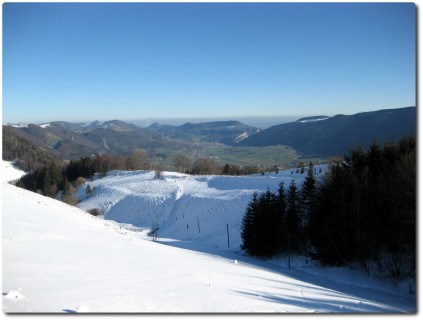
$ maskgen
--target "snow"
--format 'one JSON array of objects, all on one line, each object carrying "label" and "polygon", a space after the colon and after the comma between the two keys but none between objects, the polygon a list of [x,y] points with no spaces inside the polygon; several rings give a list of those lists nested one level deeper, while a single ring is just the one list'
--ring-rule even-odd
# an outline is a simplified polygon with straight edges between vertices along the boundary
[{"label": "snow", "polygon": [[249,136],[247,132],[245,132],[241,134],[234,139],[235,142],[238,143],[248,138]]},{"label": "snow", "polygon": [[11,291],[5,295],[5,298],[8,299],[12,300],[16,300],[24,298],[24,297],[20,292],[16,290],[13,290]]},{"label": "snow", "polygon": [[40,127],[44,129],[48,127],[51,127],[51,123],[47,123],[39,125]]},{"label": "snow", "polygon": [[9,125],[16,128],[26,128],[30,125],[26,123],[19,123],[17,124],[7,124]]},{"label": "snow", "polygon": [[303,120],[299,120],[298,122],[303,123],[308,123],[312,122],[323,121],[329,119],[329,117],[323,117],[321,118],[316,118]]},{"label": "snow", "polygon": [[[65,313],[88,312],[94,313],[113,312],[171,313],[190,312],[214,313],[249,312],[313,313],[374,312],[416,312],[416,297],[403,288],[362,276],[360,272],[343,268],[326,269],[310,264],[303,264],[301,256],[293,260],[293,269],[288,269],[281,259],[266,261],[251,258],[236,249],[235,225],[231,231],[231,249],[214,242],[226,236],[226,232],[210,231],[218,225],[215,221],[230,216],[223,223],[235,223],[242,202],[246,200],[253,189],[275,188],[284,176],[223,177],[191,176],[166,172],[162,180],[154,179],[154,173],[146,171],[130,172],[114,171],[104,178],[88,182],[95,188],[94,195],[82,202],[81,206],[103,204],[114,216],[133,221],[140,227],[129,230],[115,222],[91,216],[80,209],[2,182],[3,311],[7,313],[46,312]],[[148,240],[145,231],[138,231],[151,219],[139,217],[135,209],[137,203],[146,215],[148,210],[169,222],[159,231],[170,238],[155,242]],[[195,232],[178,230],[178,223],[169,223],[177,217],[187,223],[180,215],[184,207],[185,219],[201,216],[201,235],[196,234],[196,221],[187,221]],[[121,215],[115,207],[120,203],[121,208],[129,211]],[[202,214],[191,211],[197,206]]]},{"label": "snow", "polygon": [[21,176],[25,175],[25,172],[15,167],[12,162],[2,160],[1,174],[2,180],[2,181],[9,182],[19,179]]},{"label": "snow", "polygon": [[[169,238],[184,241],[193,241],[197,245],[201,245],[228,250],[238,250],[241,244],[240,229],[243,216],[248,203],[254,191],[262,192],[269,188],[276,191],[280,182],[284,183],[286,188],[293,178],[299,187],[307,173],[294,173],[291,169],[277,173],[268,174],[264,176],[260,174],[247,176],[195,176],[170,172],[162,172],[162,179],[155,179],[155,171],[112,171],[106,177],[88,182],[79,189],[77,195],[82,202],[77,206],[87,211],[94,208],[102,210],[105,214],[105,219],[131,225],[143,229],[149,229],[154,224],[159,226],[158,236],[163,239]],[[327,165],[316,166],[316,173],[323,171],[316,178],[321,178],[327,169]],[[88,199],[85,193],[88,183],[94,191],[93,195]],[[230,240],[229,249],[227,243],[227,224],[229,229]]]}]

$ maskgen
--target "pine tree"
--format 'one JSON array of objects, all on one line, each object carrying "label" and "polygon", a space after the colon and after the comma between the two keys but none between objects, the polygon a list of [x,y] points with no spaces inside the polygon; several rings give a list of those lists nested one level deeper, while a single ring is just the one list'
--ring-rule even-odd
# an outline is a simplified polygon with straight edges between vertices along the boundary
[{"label": "pine tree", "polygon": [[299,248],[299,244],[300,222],[300,200],[296,184],[294,179],[292,179],[288,189],[287,196],[286,219],[286,226],[288,234],[290,251],[292,250],[296,250]]},{"label": "pine tree", "polygon": [[280,214],[277,209],[277,200],[275,195],[270,189],[266,189],[268,190],[260,197],[260,209],[258,217],[260,221],[259,226],[258,240],[261,244],[261,250],[260,255],[264,257],[269,257],[275,254],[279,251]]},{"label": "pine tree", "polygon": [[63,179],[60,167],[59,167],[53,162],[52,161],[44,170],[43,188],[45,196],[54,197],[59,189],[63,182]]},{"label": "pine tree", "polygon": [[314,163],[310,162],[306,178],[304,179],[300,193],[301,201],[301,225],[303,228],[308,222],[309,216],[315,204],[316,188],[316,180],[314,176],[314,171],[313,164]]},{"label": "pine tree", "polygon": [[280,213],[277,209],[277,198],[273,192],[269,189],[258,197],[258,193],[254,193],[252,199],[247,207],[242,223],[241,230],[241,237],[243,241],[241,248],[245,250],[250,255],[262,257],[269,257],[277,253],[280,248],[280,237],[279,233],[280,229]]},{"label": "pine tree", "polygon": [[279,223],[278,238],[277,240],[279,244],[281,250],[283,251],[287,248],[286,247],[288,236],[286,224],[286,215],[287,199],[283,181],[282,183],[280,181],[277,193],[277,200],[276,211],[279,217],[278,216]]},{"label": "pine tree", "polygon": [[241,228],[241,238],[242,240],[241,249],[245,250],[247,253],[252,255],[255,251],[255,247],[256,241],[255,243],[256,234],[255,236],[254,216],[257,211],[258,207],[258,193],[253,191],[252,197],[247,207],[242,221]]}]

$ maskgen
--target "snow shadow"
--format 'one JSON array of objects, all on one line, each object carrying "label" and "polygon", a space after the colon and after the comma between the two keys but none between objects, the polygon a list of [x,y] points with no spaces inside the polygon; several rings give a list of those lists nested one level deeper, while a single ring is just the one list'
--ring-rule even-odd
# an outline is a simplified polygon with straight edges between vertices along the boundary
[{"label": "snow shadow", "polygon": [[386,310],[390,308],[386,306],[377,306],[372,304],[364,303],[358,300],[356,302],[340,301],[332,297],[331,300],[325,300],[313,298],[297,298],[272,294],[264,292],[251,292],[235,290],[233,291],[239,294],[249,296],[255,298],[286,305],[291,307],[295,307],[307,310],[303,312],[294,310],[295,313],[311,313],[315,312],[324,313],[384,313],[398,313],[401,311],[392,310],[392,312]]},{"label": "snow shadow", "polygon": [[[353,301],[357,301],[357,305],[351,304],[346,304],[345,301],[332,305],[334,301],[313,301],[314,305],[320,304],[319,307],[326,308],[332,312],[352,313],[359,312],[365,312],[361,309],[365,305],[366,312],[372,312],[397,313],[401,312],[416,313],[416,296],[405,297],[393,289],[390,291],[385,288],[381,288],[368,286],[364,287],[360,281],[346,283],[343,278],[338,278],[336,275],[328,276],[322,272],[317,274],[312,273],[308,273],[306,269],[293,267],[290,269],[286,266],[277,265],[271,261],[262,260],[257,258],[250,257],[240,251],[234,251],[230,249],[223,249],[195,243],[188,241],[181,241],[169,239],[163,240],[158,239],[158,243],[183,249],[202,253],[213,259],[226,259],[230,264],[237,259],[237,263],[243,264],[255,268],[280,274],[304,283],[304,289],[310,288],[314,285],[326,289],[329,295],[334,299],[341,295],[349,298]],[[296,301],[291,301],[286,297],[279,297],[264,292],[260,295],[267,299],[282,303],[297,303],[298,307],[304,307],[304,301],[300,300]],[[252,294],[248,292],[237,292],[241,294]],[[384,301],[384,305],[377,302],[382,300]],[[308,268],[320,268],[315,265]],[[310,299],[307,304],[311,307]],[[282,285],[278,281],[275,285]],[[381,299],[381,292],[383,292],[383,299]],[[270,281],[275,281],[270,279],[264,279]],[[307,284],[312,285],[307,288]],[[363,302],[363,306],[358,304]]]},{"label": "snow shadow", "polygon": [[63,312],[67,313],[71,313],[71,314],[75,313],[76,314],[77,313],[76,310],[66,309],[62,309]]}]

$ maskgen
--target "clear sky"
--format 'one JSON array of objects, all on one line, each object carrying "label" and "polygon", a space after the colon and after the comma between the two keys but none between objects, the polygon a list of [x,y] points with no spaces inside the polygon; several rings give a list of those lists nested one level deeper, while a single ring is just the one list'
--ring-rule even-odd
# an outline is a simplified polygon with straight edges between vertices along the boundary
[{"label": "clear sky", "polygon": [[416,105],[416,6],[411,3],[146,3],[4,3],[3,8],[3,86],[2,123],[29,122],[37,123],[56,120],[79,121],[120,119],[225,117],[232,119],[249,116],[328,115],[412,106]]}]

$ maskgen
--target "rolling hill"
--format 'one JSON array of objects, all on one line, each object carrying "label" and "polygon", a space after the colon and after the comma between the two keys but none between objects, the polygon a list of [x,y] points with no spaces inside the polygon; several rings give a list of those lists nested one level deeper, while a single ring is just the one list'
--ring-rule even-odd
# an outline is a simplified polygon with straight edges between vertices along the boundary
[{"label": "rolling hill", "polygon": [[297,121],[274,126],[260,132],[239,143],[243,146],[260,146],[283,145],[289,146],[305,156],[310,157],[328,157],[336,155],[343,155],[354,145],[359,145],[366,149],[375,139],[382,144],[387,141],[392,140],[398,140],[403,136],[412,134],[416,135],[417,120],[415,107],[408,107],[406,108],[381,110],[379,111],[359,113],[352,115],[338,115],[331,117],[322,116],[300,119]]}]

